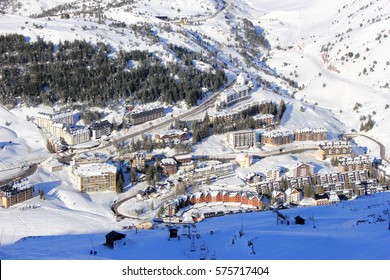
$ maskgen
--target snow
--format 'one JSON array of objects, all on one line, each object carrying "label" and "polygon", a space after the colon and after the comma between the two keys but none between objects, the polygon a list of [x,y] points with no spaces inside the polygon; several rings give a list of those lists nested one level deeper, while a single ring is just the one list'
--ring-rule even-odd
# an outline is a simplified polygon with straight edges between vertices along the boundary
[{"label": "snow", "polygon": [[[388,32],[390,7],[386,0],[336,1],[274,1],[268,0],[228,1],[222,13],[215,13],[223,4],[213,0],[187,1],[138,1],[133,5],[106,10],[107,24],[98,24],[93,16],[74,15],[71,9],[71,19],[56,17],[30,18],[25,16],[74,0],[25,0],[21,9],[7,9],[8,13],[0,16],[0,34],[18,32],[25,35],[27,40],[35,40],[39,36],[55,43],[66,40],[84,39],[92,43],[101,42],[108,43],[116,50],[142,49],[154,52],[168,63],[177,59],[165,49],[170,42],[206,54],[217,53],[219,60],[227,63],[229,81],[246,71],[248,80],[255,82],[258,75],[283,88],[278,95],[265,88],[258,88],[251,93],[251,98],[232,107],[235,108],[253,102],[286,100],[287,109],[281,123],[282,128],[291,132],[298,128],[326,128],[331,139],[336,139],[339,134],[359,129],[361,122],[358,118],[371,114],[376,123],[373,129],[364,133],[383,143],[387,148],[390,144],[388,134],[390,111],[384,106],[389,103],[388,88],[384,87],[389,73],[387,54],[390,42],[383,31]],[[51,174],[40,166],[37,172],[28,179],[35,185],[35,192],[43,190],[47,200],[41,200],[37,197],[8,209],[0,209],[0,220],[3,228],[0,252],[0,259],[199,259],[199,248],[204,243],[220,259],[389,259],[389,239],[385,212],[389,207],[390,193],[378,194],[329,206],[313,207],[300,207],[283,211],[291,219],[298,214],[308,220],[306,225],[275,225],[275,215],[271,212],[250,213],[207,219],[196,226],[201,238],[195,241],[198,250],[194,253],[189,252],[191,241],[182,236],[181,240],[168,240],[167,230],[158,228],[150,231],[123,231],[121,226],[135,223],[134,219],[117,222],[111,208],[114,201],[134,195],[148,187],[146,183],[126,186],[128,192],[120,195],[110,192],[89,194],[81,193],[75,188],[70,168]],[[0,178],[7,178],[19,173],[26,163],[41,162],[50,156],[45,147],[45,136],[27,117],[42,111],[50,112],[52,108],[28,108],[21,106],[10,111],[0,106]],[[235,44],[233,28],[238,25],[243,17],[252,21],[256,27],[262,29],[271,46],[270,50],[258,50],[267,60],[269,71],[294,79],[302,89],[291,88],[286,82],[263,72],[256,66],[247,66]],[[296,155],[279,155],[256,161],[248,168],[237,168],[235,176],[224,179],[204,188],[216,189],[225,186],[239,191],[246,175],[252,172],[265,174],[270,167],[292,168],[299,161],[309,162],[315,166],[316,172],[335,171],[327,162],[314,160],[313,151]],[[228,147],[225,135],[214,135],[193,147],[195,154],[235,157],[234,151]],[[123,30],[108,27],[109,23],[116,20],[123,21],[127,24],[151,23],[153,32],[161,39],[156,43],[137,35],[128,28]],[[104,235],[113,230],[125,232],[130,241],[129,245],[115,250],[104,247]],[[123,213],[131,215],[137,210],[152,208],[152,200],[130,199],[119,208]],[[366,148],[370,157],[379,157],[379,146],[370,139],[359,136],[354,139],[357,144]],[[173,110],[154,124],[185,112],[185,104],[157,104]],[[168,23],[155,17],[164,14],[173,18],[187,17],[194,22],[182,26],[176,22]],[[104,109],[108,119],[121,120],[125,110],[118,107]],[[253,148],[249,154],[270,155],[280,147],[270,147],[263,150]],[[286,151],[295,147],[316,147],[311,143],[293,143],[284,147]],[[119,133],[113,132],[114,137],[149,127],[149,123]],[[328,61],[324,60],[321,48],[329,43],[334,44],[328,51]],[[208,71],[210,65],[195,60],[197,68]],[[245,235],[232,242],[242,223]],[[360,53],[360,58],[345,59],[347,52]],[[91,240],[95,245],[99,254],[90,256]],[[252,254],[247,242],[254,240],[256,255]],[[91,1],[85,4],[108,4],[109,0]],[[36,209],[20,210],[28,205],[37,205]],[[151,218],[154,211],[144,213],[143,218]],[[358,101],[363,106],[358,110],[352,109]],[[204,40],[200,43],[196,41],[194,33]],[[172,151],[165,148],[162,152],[172,155]],[[172,27],[170,32],[164,30],[165,25]],[[374,38],[382,34],[381,42]],[[315,216],[316,229],[311,223]],[[207,111],[212,116],[214,108]],[[365,67],[369,74],[362,74]],[[377,16],[381,21],[372,21]],[[142,106],[150,108],[156,104]],[[134,61],[131,67],[138,67]]]},{"label": "snow", "polygon": [[[22,212],[18,214],[22,222],[27,217],[21,215],[28,212],[29,216],[34,216],[34,222],[46,227],[50,224],[39,222],[43,220],[52,220],[57,225],[49,229],[53,234],[49,236],[39,236],[23,238],[12,245],[5,245],[0,248],[1,260],[14,259],[134,259],[140,260],[157,259],[177,260],[200,259],[200,246],[205,245],[208,250],[207,259],[215,252],[217,259],[228,259],[303,260],[346,260],[390,259],[388,245],[390,241],[388,234],[385,210],[389,207],[390,193],[382,193],[332,205],[316,207],[300,207],[281,211],[291,221],[291,225],[275,224],[275,214],[271,211],[230,215],[216,218],[210,218],[196,224],[196,234],[200,237],[194,241],[196,249],[195,253],[190,251],[192,241],[185,236],[189,230],[178,224],[180,239],[169,239],[169,233],[165,227],[158,227],[153,230],[121,230],[130,241],[128,245],[114,250],[104,246],[105,235],[112,229],[92,227],[97,222],[88,215],[79,216],[76,211],[69,212],[67,218],[72,217],[72,222],[63,220],[57,211],[50,211],[42,217],[42,212],[38,209]],[[66,234],[55,234],[59,228],[66,228],[70,224],[81,223],[80,227],[85,230],[89,228],[92,232],[77,234],[71,231]],[[294,225],[293,220],[296,215],[303,217],[306,221],[305,225]],[[93,242],[97,255],[90,255],[91,241]],[[253,242],[255,254],[251,254],[252,248],[248,244],[249,240]],[[238,233],[241,229],[244,234],[241,238]]]}]

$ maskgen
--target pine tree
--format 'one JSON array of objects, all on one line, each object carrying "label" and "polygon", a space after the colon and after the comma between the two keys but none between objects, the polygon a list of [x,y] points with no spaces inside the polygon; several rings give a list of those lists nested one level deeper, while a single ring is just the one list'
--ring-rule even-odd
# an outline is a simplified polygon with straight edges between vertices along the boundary
[{"label": "pine tree", "polygon": [[119,193],[123,193],[124,191],[124,180],[123,175],[121,170],[120,170],[117,177],[116,188],[116,192]]},{"label": "pine tree", "polygon": [[130,174],[130,178],[132,183],[137,182],[137,174],[135,168],[131,168]]},{"label": "pine tree", "polygon": [[314,195],[314,190],[312,186],[308,184],[304,186],[304,197],[307,198],[312,198]]}]

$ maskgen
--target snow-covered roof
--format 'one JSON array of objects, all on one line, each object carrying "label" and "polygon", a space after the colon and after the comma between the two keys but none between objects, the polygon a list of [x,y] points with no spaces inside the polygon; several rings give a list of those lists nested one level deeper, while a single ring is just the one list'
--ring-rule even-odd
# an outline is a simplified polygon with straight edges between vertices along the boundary
[{"label": "snow-covered roof", "polygon": [[162,138],[165,137],[171,137],[179,135],[180,136],[184,134],[186,134],[186,132],[180,130],[174,129],[170,130],[157,133],[156,135],[157,135]]},{"label": "snow-covered roof", "polygon": [[305,128],[299,128],[294,130],[295,133],[323,133],[328,131],[324,128],[313,128],[307,127]]},{"label": "snow-covered roof", "polygon": [[0,187],[0,191],[2,191],[5,196],[9,197],[25,190],[32,188],[34,186],[27,180],[29,179],[25,178],[24,179],[8,184],[4,185]]},{"label": "snow-covered roof", "polygon": [[291,136],[292,134],[292,132],[290,131],[267,131],[262,133],[262,137],[266,137],[273,138],[282,137]]},{"label": "snow-covered roof", "polygon": [[103,175],[109,173],[116,173],[117,169],[116,165],[109,163],[90,163],[92,164],[87,164],[75,166],[73,170],[74,174],[78,176],[84,177],[97,176]]},{"label": "snow-covered roof", "polygon": [[258,120],[268,119],[271,118],[273,119],[274,117],[274,115],[270,114],[257,114],[259,115],[255,115],[253,118],[253,119]]},{"label": "snow-covered roof", "polygon": [[69,111],[61,111],[63,112],[47,113],[43,112],[39,112],[36,116],[37,117],[54,121],[54,123],[57,119],[61,119],[66,117],[73,116],[74,114],[73,112]]},{"label": "snow-covered roof", "polygon": [[175,165],[178,163],[172,158],[165,158],[161,160],[161,164],[164,165]]}]

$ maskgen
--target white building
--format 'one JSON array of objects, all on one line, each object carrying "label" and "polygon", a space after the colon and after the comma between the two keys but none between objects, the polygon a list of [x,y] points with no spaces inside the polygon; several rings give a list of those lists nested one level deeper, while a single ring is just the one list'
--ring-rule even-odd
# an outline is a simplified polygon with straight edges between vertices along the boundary
[{"label": "white building", "polygon": [[66,112],[49,113],[39,112],[36,116],[34,120],[34,123],[45,131],[54,135],[52,132],[52,126],[57,123],[58,124],[75,124],[74,117],[74,113],[70,111],[64,111]]},{"label": "white building", "polygon": [[229,106],[233,104],[234,103],[241,101],[250,97],[249,94],[249,86],[245,85],[236,85],[232,88],[222,92],[219,97],[219,104],[223,103],[227,106]]},{"label": "white building", "polygon": [[244,131],[239,131],[231,132],[227,134],[227,141],[229,145],[230,146],[234,149],[243,149],[245,150],[255,146],[256,140],[256,134],[254,131],[250,130],[242,130]]}]

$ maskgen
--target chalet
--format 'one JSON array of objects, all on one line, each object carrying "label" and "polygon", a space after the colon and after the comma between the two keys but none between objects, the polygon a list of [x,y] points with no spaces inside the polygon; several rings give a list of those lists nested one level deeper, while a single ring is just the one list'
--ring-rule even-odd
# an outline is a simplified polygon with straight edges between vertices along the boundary
[{"label": "chalet", "polygon": [[265,177],[266,176],[260,173],[256,173],[252,172],[245,176],[245,179],[248,184],[256,184],[256,183],[264,181]]},{"label": "chalet", "polygon": [[280,191],[273,191],[272,193],[272,197],[275,201],[276,203],[280,204],[284,204],[286,202],[286,198],[284,193]]},{"label": "chalet", "polygon": [[300,201],[299,206],[316,206],[317,204],[316,200],[312,198],[304,197],[306,198],[304,198]]},{"label": "chalet", "polygon": [[161,160],[160,164],[161,168],[162,166],[163,172],[166,176],[170,176],[176,174],[177,172],[177,162],[172,158],[166,158]]},{"label": "chalet", "polygon": [[169,237],[172,238],[177,238],[178,236],[178,229],[176,228],[170,228],[169,230],[170,234]]},{"label": "chalet", "polygon": [[295,224],[304,225],[305,223],[305,219],[301,217],[299,215],[294,218],[295,220]]},{"label": "chalet", "polygon": [[104,245],[110,248],[114,248],[119,247],[126,245],[126,243],[127,239],[125,239],[126,235],[115,231],[111,231],[110,233],[106,234],[106,241]]},{"label": "chalet", "polygon": [[290,188],[289,188],[285,191],[286,197],[286,202],[293,205],[298,205],[302,198],[302,194],[299,190]]},{"label": "chalet", "polygon": [[24,179],[7,184],[0,187],[0,206],[6,208],[8,208],[16,204],[23,202],[32,198],[34,189],[33,185],[29,182],[27,178],[24,178]]},{"label": "chalet", "polygon": [[182,131],[178,130],[171,130],[156,134],[155,133],[154,139],[156,142],[161,143],[179,143],[187,140],[187,132]]},{"label": "chalet", "polygon": [[336,194],[338,193],[334,191],[330,191],[332,192],[329,192],[329,203],[336,203],[340,202],[340,197]]},{"label": "chalet", "polygon": [[317,203],[317,206],[321,205],[325,205],[329,204],[329,198],[328,194],[324,193],[325,194],[315,194],[314,197]]},{"label": "chalet", "polygon": [[92,136],[93,139],[99,139],[103,136],[107,136],[111,134],[112,125],[109,121],[105,120],[104,121],[98,122],[93,123],[90,127],[89,129],[90,129]]},{"label": "chalet", "polygon": [[259,207],[260,203],[260,200],[257,194],[249,192],[243,193],[239,192],[219,191],[209,191],[207,192],[199,192],[189,195],[187,200],[193,205],[198,204],[212,204],[219,203],[241,205],[246,205],[255,207]]}]

